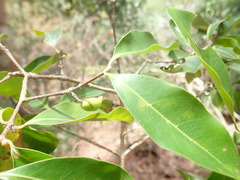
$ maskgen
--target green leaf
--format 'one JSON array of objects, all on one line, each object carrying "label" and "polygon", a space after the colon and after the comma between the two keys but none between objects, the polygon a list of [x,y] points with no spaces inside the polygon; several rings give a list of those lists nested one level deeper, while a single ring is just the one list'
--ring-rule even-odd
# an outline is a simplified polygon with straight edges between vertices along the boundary
[{"label": "green leaf", "polygon": [[59,144],[59,140],[57,139],[56,135],[51,132],[45,131],[40,131],[33,128],[26,126],[23,130],[22,138],[23,136],[24,147],[30,148],[33,149],[44,152],[45,153],[52,153],[58,145]]},{"label": "green leaf", "polygon": [[211,97],[211,102],[212,100],[213,105],[221,110],[225,109],[224,108],[224,103],[221,97],[217,91],[216,90],[212,90],[210,93]]},{"label": "green leaf", "polygon": [[166,47],[160,46],[154,38],[151,33],[147,32],[135,31],[130,31],[119,41],[115,48],[112,59],[116,59],[120,57],[126,56],[131,54],[144,53],[153,51],[164,50],[169,51],[173,49],[178,46],[180,45],[176,42],[171,45],[172,46]]},{"label": "green leaf", "polygon": [[227,59],[233,59],[239,61],[240,61],[240,59],[239,55],[237,55],[234,51],[233,53],[233,48],[225,47],[217,47],[219,48],[214,48],[215,50],[222,58]]},{"label": "green leaf", "polygon": [[[240,93],[238,91],[234,91],[233,94],[234,94],[234,98],[236,109],[238,114],[240,114]],[[240,83],[239,81],[238,83]]]},{"label": "green leaf", "polygon": [[7,38],[8,36],[9,35],[5,33],[1,33],[0,36],[0,42]]},{"label": "green leaf", "polygon": [[53,56],[42,56],[35,59],[28,64],[27,65],[24,69],[25,71],[29,72],[38,73],[46,69],[52,65],[56,62],[60,60],[59,56],[60,55],[56,54]]},{"label": "green leaf", "polygon": [[236,145],[240,145],[240,133],[236,132],[234,132],[233,137],[234,141]]},{"label": "green leaf", "polygon": [[240,24],[240,18],[238,17],[232,17],[228,18],[221,23],[219,27],[219,36],[222,36],[228,32],[232,30],[232,29]]},{"label": "green leaf", "polygon": [[183,179],[184,180],[201,180],[201,178],[197,177],[195,177],[184,172],[185,171],[178,170],[179,173]]},{"label": "green leaf", "polygon": [[32,108],[40,109],[44,109],[48,108],[48,102],[49,104],[48,99],[49,98],[41,98],[43,99],[38,99],[30,101],[29,104]]},{"label": "green leaf", "polygon": [[174,20],[170,20],[169,23],[170,27],[180,43],[183,45],[187,45],[188,44],[182,33],[180,32],[178,28],[173,21]]},{"label": "green leaf", "polygon": [[227,36],[223,37],[220,37],[215,40],[214,44],[216,44],[221,45],[225,47],[232,47],[234,52],[238,54],[240,54],[240,36]]},{"label": "green leaf", "polygon": [[234,122],[235,123],[233,103],[233,99],[232,98],[233,94],[230,80],[227,69],[222,60],[212,47],[210,46],[203,50],[197,46],[192,37],[190,31],[191,33],[191,24],[196,15],[190,12],[182,10],[172,8],[168,8],[167,11],[175,23],[178,27],[180,31],[185,38],[188,44],[196,54],[198,57],[202,62],[209,74],[212,79],[212,80],[223,100],[228,108]]},{"label": "green leaf", "polygon": [[228,68],[233,71],[239,74],[240,74],[240,63],[238,62],[230,62],[232,63],[228,63]]},{"label": "green leaf", "polygon": [[58,29],[50,31],[45,32],[45,37],[44,42],[52,47],[56,47],[56,46],[58,43],[61,37],[62,32],[62,28],[60,26]]},{"label": "green leaf", "polygon": [[[88,97],[98,96],[102,95],[104,92],[104,91],[92,88],[90,88],[85,86],[80,89],[73,92],[77,95],[77,96],[79,99],[90,98]],[[74,97],[73,96],[69,94],[66,94],[62,97],[61,102],[72,101],[74,100]]]},{"label": "green leaf", "polygon": [[[12,160],[11,156],[11,152],[9,146],[5,147],[0,145],[0,172],[3,171],[5,171],[13,168]],[[10,140],[15,144],[19,146],[22,146],[22,130],[20,129],[18,129],[14,134],[11,130],[8,134],[6,138]],[[8,121],[10,118],[14,110],[13,108],[7,107],[9,108],[1,109],[0,112],[0,119],[3,121]],[[21,117],[18,113],[15,119],[15,125],[21,125],[22,123]],[[0,123],[0,132],[3,132],[4,127]]]},{"label": "green leaf", "polygon": [[188,83],[190,83],[196,78],[200,78],[202,74],[200,69],[195,73],[186,73],[185,77]]},{"label": "green leaf", "polygon": [[211,175],[206,179],[209,180],[235,180],[232,178],[228,177],[221,174],[215,173],[217,172],[212,172]]},{"label": "green leaf", "polygon": [[45,33],[37,30],[32,30],[36,35],[40,37],[44,37],[45,35]]},{"label": "green leaf", "polygon": [[122,169],[118,166],[107,162],[86,158],[52,158],[49,159],[30,164],[4,172],[0,173],[0,177],[9,180],[23,179],[36,180],[51,180],[55,179],[68,180],[78,179],[85,180],[134,180],[126,171]]},{"label": "green leaf", "polygon": [[32,119],[26,122],[25,125],[45,125],[49,126],[59,124],[74,122],[79,121],[84,121],[93,120],[100,121],[104,120],[105,121],[109,121],[118,120],[128,122],[132,122],[132,117],[130,113],[124,108],[119,106],[113,110],[108,114],[107,114],[103,111],[101,109],[94,111],[86,111],[82,109],[80,104],[78,103],[66,102],[57,105],[40,113]]},{"label": "green leaf", "polygon": [[205,31],[207,31],[207,30],[209,26],[209,25],[203,18],[199,13],[193,21],[193,26],[198,29]]},{"label": "green leaf", "polygon": [[177,62],[178,64],[181,59],[185,59],[185,58],[189,57],[189,54],[184,51],[177,49],[173,50],[171,50],[168,55],[170,57],[175,60],[176,64]]},{"label": "green leaf", "polygon": [[14,168],[18,167],[31,163],[36,162],[42,160],[53,158],[53,156],[46,154],[45,153],[30,149],[15,147],[15,148],[17,151],[19,155],[16,157],[12,156],[13,164]]},{"label": "green leaf", "polygon": [[[0,84],[0,95],[3,96],[12,96],[19,95],[21,93],[22,83],[23,78],[21,77],[11,77],[11,78],[7,80]],[[7,77],[8,72],[4,71],[1,71],[0,74],[0,79],[3,79],[6,75]]]},{"label": "green leaf", "polygon": [[216,22],[210,25],[207,30],[207,43],[212,37],[212,36],[217,28],[218,28],[221,22],[222,21],[217,21],[219,22]]},{"label": "green leaf", "polygon": [[114,88],[117,92],[123,102],[147,133],[159,146],[177,153],[185,157],[206,168],[234,178],[240,179],[240,165],[239,156],[235,145],[232,139],[223,125],[208,112],[200,101],[186,91],[178,87],[158,79],[150,77],[138,75],[116,75],[108,74]]},{"label": "green leaf", "polygon": [[162,68],[160,69],[164,71],[165,72],[174,73],[183,72],[192,73],[196,73],[201,63],[201,61],[195,56],[191,56],[185,59],[187,60],[183,63],[184,64],[178,65],[178,64],[174,66],[175,65],[171,65],[166,68]]}]

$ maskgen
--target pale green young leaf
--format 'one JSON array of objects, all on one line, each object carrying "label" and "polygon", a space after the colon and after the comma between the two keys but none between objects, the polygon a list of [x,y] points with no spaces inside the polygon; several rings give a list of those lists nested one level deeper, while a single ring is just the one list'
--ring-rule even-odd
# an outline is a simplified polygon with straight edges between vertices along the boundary
[{"label": "pale green young leaf", "polygon": [[57,45],[61,37],[62,32],[62,28],[60,26],[58,29],[45,32],[45,37],[44,42],[52,47],[54,47],[54,49]]}]

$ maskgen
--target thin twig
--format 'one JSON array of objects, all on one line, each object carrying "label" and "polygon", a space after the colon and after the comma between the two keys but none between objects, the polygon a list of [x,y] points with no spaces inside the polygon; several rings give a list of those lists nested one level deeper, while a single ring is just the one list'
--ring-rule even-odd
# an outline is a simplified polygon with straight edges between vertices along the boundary
[{"label": "thin twig", "polygon": [[23,73],[26,72],[24,70],[19,64],[8,49],[0,43],[0,49],[2,49],[7,55],[19,70]]},{"label": "thin twig", "polygon": [[[67,77],[69,76],[55,75],[44,75],[32,73],[30,72],[28,75],[29,79],[39,79],[56,80],[65,81],[69,82],[76,83],[80,84],[81,82],[78,80],[73,78]],[[0,84],[1,83],[11,78],[12,77],[24,77],[24,74],[18,71],[14,71],[16,72],[9,72],[7,76],[0,80]],[[90,83],[86,85],[86,86],[97,89],[105,91],[110,93],[114,93],[115,95],[116,91],[113,89],[104,87]]]},{"label": "thin twig", "polygon": [[77,86],[73,87],[71,87],[67,89],[60,91],[52,93],[51,93],[40,95],[29,97],[24,99],[24,102],[33,100],[37,99],[41,99],[42,98],[56,96],[61,95],[68,94],[78,89],[82,88],[82,87],[87,85],[89,83],[100,77],[104,75],[105,72],[102,72],[91,79],[87,81],[82,84],[78,84]]},{"label": "thin twig", "polygon": [[149,139],[149,136],[145,136],[138,141],[133,144],[125,151],[123,155],[124,155],[124,158],[133,150],[137,147],[143,143],[148,139]]},{"label": "thin twig", "polygon": [[61,130],[67,133],[80,139],[81,140],[83,140],[92,144],[111,153],[119,157],[119,154],[118,153],[111,150],[111,149],[104,147],[106,146],[101,145],[94,141],[88,139],[88,138],[81,136],[79,136],[79,135],[72,132],[63,127],[59,126],[54,125],[56,126],[53,127],[60,129],[58,130]]}]

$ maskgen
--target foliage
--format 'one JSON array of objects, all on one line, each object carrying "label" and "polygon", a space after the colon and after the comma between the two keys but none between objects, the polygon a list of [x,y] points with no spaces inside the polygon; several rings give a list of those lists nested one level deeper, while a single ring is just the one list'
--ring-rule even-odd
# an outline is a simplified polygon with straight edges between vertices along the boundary
[{"label": "foliage", "polygon": [[[61,29],[46,32],[34,31],[41,36],[45,36],[44,42],[55,50],[57,54],[53,56],[42,56],[33,60],[24,69],[17,65],[20,72],[12,73],[2,72],[1,83],[3,91],[1,96],[19,96],[17,105],[15,109],[9,107],[0,110],[1,133],[0,140],[3,146],[0,150],[6,157],[1,157],[0,177],[7,179],[25,178],[30,179],[51,179],[57,177],[61,179],[125,179],[133,179],[124,169],[116,165],[92,159],[76,157],[72,158],[59,158],[46,154],[51,152],[58,146],[58,141],[55,135],[49,132],[32,128],[33,125],[39,125],[35,128],[53,126],[59,124],[81,121],[106,121],[117,120],[132,123],[132,115],[154,142],[160,146],[176,153],[213,172],[207,179],[240,179],[240,163],[237,148],[234,142],[239,143],[239,135],[235,133],[234,140],[224,126],[209,112],[201,101],[182,88],[160,79],[144,75],[136,74],[114,74],[109,72],[116,59],[129,55],[146,53],[159,50],[166,51],[172,61],[168,68],[162,70],[167,73],[186,73],[186,80],[190,82],[187,75],[191,74],[193,78],[200,77],[202,70],[207,73],[212,82],[212,100],[214,105],[222,109],[226,107],[231,117],[237,133],[239,133],[238,125],[235,119],[235,113],[236,105],[239,105],[239,95],[235,93],[237,89],[235,85],[240,83],[231,76],[240,73],[235,66],[239,66],[239,41],[240,37],[236,35],[235,29],[240,23],[239,19],[229,21],[228,19],[210,25],[202,18],[190,12],[172,8],[168,8],[167,12],[171,18],[170,26],[178,41],[167,47],[159,45],[151,33],[139,31],[130,31],[118,42],[114,50],[113,55],[105,69],[94,77],[82,83],[65,76],[50,76],[34,73],[38,73],[64,58],[62,51],[58,50],[57,44],[61,35]],[[35,79],[45,78],[71,82],[77,84],[64,90],[37,96],[28,93],[28,82],[30,78]],[[112,84],[114,90],[97,86],[101,91],[95,91],[86,87],[91,82],[103,76],[108,77]],[[127,109],[121,106],[113,108],[112,103],[102,98],[102,91],[115,92],[123,102]],[[20,117],[19,111],[24,102],[36,108],[45,109],[36,115],[32,113],[26,118]],[[61,96],[54,106],[49,105],[47,98],[53,96]],[[184,172],[179,169],[179,172],[184,179],[198,179]],[[192,34],[192,25],[198,30],[196,34]],[[0,44],[7,55],[11,56],[4,46]],[[16,83],[18,88],[8,88]],[[41,147],[33,145],[40,142],[42,143]],[[34,99],[35,103],[28,103]],[[16,64],[15,59],[10,59]],[[121,158],[123,154],[118,154]],[[11,157],[6,155],[10,153]]]}]

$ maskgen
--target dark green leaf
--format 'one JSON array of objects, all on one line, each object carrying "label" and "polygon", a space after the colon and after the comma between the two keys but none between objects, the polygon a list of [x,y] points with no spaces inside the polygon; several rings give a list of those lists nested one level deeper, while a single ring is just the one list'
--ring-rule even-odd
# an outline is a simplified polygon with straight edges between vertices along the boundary
[{"label": "dark green leaf", "polygon": [[[7,80],[0,84],[0,95],[3,96],[12,96],[19,95],[21,91],[22,83],[23,78],[21,77],[11,77],[11,78]],[[0,74],[0,79],[3,79],[6,75],[7,77],[8,72],[4,71],[1,71]]]},{"label": "dark green leaf", "polygon": [[219,36],[222,36],[226,33],[232,30],[232,29],[240,24],[240,18],[238,17],[232,17],[228,18],[221,23],[219,27]]},{"label": "dark green leaf", "polygon": [[78,103],[66,102],[57,105],[40,113],[32,119],[26,122],[25,125],[49,125],[47,126],[66,123],[80,121],[86,121],[91,120],[102,121],[100,120],[109,121],[118,120],[128,122],[132,122],[132,117],[128,110],[120,106],[111,111],[108,115],[103,111],[101,109],[94,111],[86,111],[82,109],[80,104]]},{"label": "dark green leaf", "polygon": [[42,56],[35,59],[28,64],[24,69],[25,71],[29,72],[38,73],[46,69],[52,65],[56,62],[60,60],[59,55],[57,54],[53,56]]},{"label": "dark green leaf", "polygon": [[240,165],[239,156],[235,145],[232,139],[223,125],[208,112],[200,101],[186,91],[178,87],[158,79],[150,77],[138,75],[116,75],[108,74],[115,89],[123,102],[151,138],[160,146],[164,148],[175,152],[185,157],[206,168],[226,175],[235,178],[240,179]]},{"label": "dark green leaf", "polygon": [[125,35],[118,43],[115,48],[112,59],[116,59],[120,57],[132,54],[143,53],[154,51],[163,50],[169,51],[173,49],[178,46],[180,45],[176,42],[171,45],[172,46],[166,47],[160,46],[154,38],[151,33],[147,32],[135,31],[131,31]]},{"label": "dark green leaf", "polygon": [[127,180],[134,180],[127,172],[116,165],[109,163],[92,159],[86,158],[52,158],[46,160],[40,161],[13,169],[12,170],[0,173],[0,177],[9,180],[23,179],[34,180],[51,180],[55,179],[68,180]]},{"label": "dark green leaf", "polygon": [[31,163],[36,162],[42,160],[53,158],[53,156],[46,154],[45,153],[30,149],[15,147],[16,151],[17,149],[18,155],[17,157],[12,156],[12,157],[14,168],[18,167]]},{"label": "dark green leaf", "polygon": [[25,147],[33,149],[47,153],[52,153],[58,145],[59,141],[56,136],[56,135],[51,132],[45,131],[40,131],[27,126],[23,130],[23,135],[22,133],[23,138],[24,146]]},{"label": "dark green leaf", "polygon": [[[232,92],[234,93],[234,97],[235,105],[237,107],[235,107],[237,111],[238,114],[240,114],[240,93],[237,91]],[[240,82],[239,83],[240,85]]]}]

